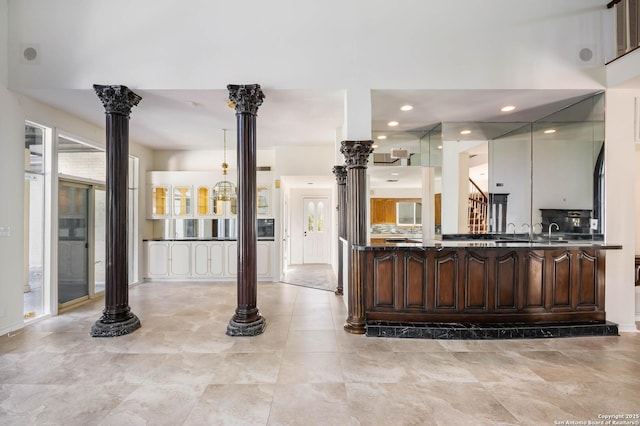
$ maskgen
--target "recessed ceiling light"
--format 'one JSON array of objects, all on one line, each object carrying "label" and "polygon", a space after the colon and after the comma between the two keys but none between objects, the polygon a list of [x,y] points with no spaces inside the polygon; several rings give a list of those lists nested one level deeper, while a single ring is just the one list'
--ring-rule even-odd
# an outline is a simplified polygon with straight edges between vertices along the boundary
[{"label": "recessed ceiling light", "polygon": [[543,133],[547,134],[551,134],[556,132],[556,130],[554,129],[548,129],[543,131],[545,132]]},{"label": "recessed ceiling light", "polygon": [[442,145],[438,145],[437,147],[438,149],[442,149]]},{"label": "recessed ceiling light", "polygon": [[405,105],[400,108],[403,111],[409,111],[413,109],[413,106],[409,105]]},{"label": "recessed ceiling light", "polygon": [[382,140],[387,139],[387,136],[385,135],[380,135],[376,137],[378,138],[376,139]]},{"label": "recessed ceiling light", "polygon": [[460,134],[465,135],[469,134],[472,132],[469,130],[464,130],[460,132]]},{"label": "recessed ceiling light", "polygon": [[397,176],[400,174],[395,172],[390,174],[393,176]]},{"label": "recessed ceiling light", "polygon": [[509,112],[515,110],[515,106],[509,105],[501,108],[501,111],[504,112]]},{"label": "recessed ceiling light", "polygon": [[373,144],[372,147],[373,149],[377,149],[378,147],[378,145],[377,144]]},{"label": "recessed ceiling light", "polygon": [[390,121],[387,126],[394,127],[399,125],[399,122],[395,121]]}]

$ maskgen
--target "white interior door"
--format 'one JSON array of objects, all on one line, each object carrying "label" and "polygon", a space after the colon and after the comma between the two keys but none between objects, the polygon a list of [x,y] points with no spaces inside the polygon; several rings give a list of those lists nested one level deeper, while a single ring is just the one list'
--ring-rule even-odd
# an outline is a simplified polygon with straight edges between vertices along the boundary
[{"label": "white interior door", "polygon": [[303,263],[329,263],[330,259],[329,241],[330,225],[330,215],[328,211],[329,201],[329,197],[307,197],[303,198],[304,205],[303,209],[304,213],[303,230],[304,239],[303,254]]}]

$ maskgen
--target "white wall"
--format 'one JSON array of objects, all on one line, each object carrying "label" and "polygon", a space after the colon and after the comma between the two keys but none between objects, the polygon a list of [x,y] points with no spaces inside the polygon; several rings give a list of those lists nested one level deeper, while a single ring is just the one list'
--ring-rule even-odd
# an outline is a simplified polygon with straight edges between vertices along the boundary
[{"label": "white wall", "polygon": [[[601,0],[540,0],[533,2],[498,0],[459,0],[455,1],[407,0],[390,7],[388,1],[347,2],[336,0],[310,3],[291,0],[224,2],[149,0],[73,1],[21,0],[9,2],[10,55],[18,57],[21,43],[39,43],[41,60],[39,65],[12,62],[10,70],[11,83],[14,87],[87,89],[95,82],[125,82],[130,88],[205,88],[225,88],[229,82],[260,82],[264,87],[276,89],[379,88],[599,88],[605,79],[602,68],[580,62],[578,54],[583,46],[591,47],[599,64],[603,64],[602,23],[606,9]],[[234,16],[242,16],[241,30],[237,21]]]},{"label": "white wall", "polygon": [[335,154],[332,146],[306,146],[304,147],[288,146],[275,147],[274,162],[277,176],[333,176],[332,170],[335,164]]},{"label": "white wall", "polygon": [[630,178],[635,175],[635,152],[634,129],[635,98],[640,96],[640,90],[610,89],[606,94],[605,167],[606,172],[605,185],[605,238],[608,243],[621,244],[623,250],[611,250],[606,253],[606,286],[605,307],[608,320],[618,323],[621,330],[630,331],[636,329],[634,313],[636,309],[635,302],[634,273],[635,235],[635,203]]},{"label": "white wall", "polygon": [[0,335],[20,327],[23,322],[23,265],[25,261],[24,256],[24,129],[25,113],[20,106],[19,98],[7,90],[4,85],[0,85],[0,192],[2,199],[3,207],[0,211],[0,227],[10,228],[10,237],[0,237],[0,269],[2,273],[0,280]]},{"label": "white wall", "polygon": [[537,138],[533,142],[533,178],[532,182],[533,200],[533,223],[540,222],[541,216],[540,209],[593,209],[593,174],[598,152],[594,156],[593,141],[582,139],[565,140]]},{"label": "white wall", "polygon": [[[636,167],[635,170],[635,184],[634,188],[635,200],[635,253],[636,256],[640,255],[640,145],[636,141],[635,150],[635,163]],[[635,288],[635,317],[636,321],[640,321],[640,286]]]},{"label": "white wall", "polygon": [[489,193],[508,193],[506,223],[514,223],[519,233],[523,223],[530,224],[531,219],[531,155],[529,134],[510,136],[491,141],[489,148],[490,152],[489,179],[490,183],[489,188]]},{"label": "white wall", "polygon": [[9,27],[8,22],[8,0],[0,0],[0,84],[4,87],[8,86],[8,32]]},{"label": "white wall", "polygon": [[[153,154],[153,170],[162,171],[212,171],[221,173],[224,156],[224,151],[221,149],[214,149],[210,150],[156,150]],[[257,167],[268,166],[273,167],[275,162],[273,150],[258,150],[256,155]],[[235,183],[237,170],[237,151],[235,149],[227,149],[226,156],[226,161],[229,167],[228,174]]]}]

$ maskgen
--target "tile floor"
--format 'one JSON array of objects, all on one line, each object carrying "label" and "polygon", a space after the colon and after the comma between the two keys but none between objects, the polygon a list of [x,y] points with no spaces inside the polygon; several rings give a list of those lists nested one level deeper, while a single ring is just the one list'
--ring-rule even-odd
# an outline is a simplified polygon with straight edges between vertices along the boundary
[{"label": "tile floor", "polygon": [[0,337],[0,425],[10,425],[320,425],[553,425],[557,422],[599,420],[599,416],[617,414],[637,415],[640,411],[640,333],[617,336],[537,340],[487,341],[445,341],[375,338],[347,334],[341,329],[347,313],[341,299],[330,292],[280,283],[259,283],[258,304],[268,323],[265,334],[255,337],[226,337],[225,328],[236,306],[234,283],[149,282],[130,288],[130,304],[143,327],[130,335],[113,338],[90,338],[90,326],[99,318],[103,300],[92,302],[65,314],[36,323],[12,335]]}]

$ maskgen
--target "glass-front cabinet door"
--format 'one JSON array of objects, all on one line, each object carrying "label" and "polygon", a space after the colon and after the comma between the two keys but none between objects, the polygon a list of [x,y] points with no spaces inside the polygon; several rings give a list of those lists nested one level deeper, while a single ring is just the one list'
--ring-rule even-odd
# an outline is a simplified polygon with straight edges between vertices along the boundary
[{"label": "glass-front cabinet door", "polygon": [[169,186],[154,186],[152,189],[152,209],[151,213],[152,217],[157,218],[162,218],[170,216],[169,201],[170,201],[169,194]]},{"label": "glass-front cabinet door", "polygon": [[189,186],[174,186],[173,191],[173,216],[189,216],[193,215],[192,206],[192,188]]},{"label": "glass-front cabinet door", "polygon": [[211,200],[210,191],[209,187],[203,186],[199,186],[197,189],[197,208],[196,206],[197,215],[201,217],[205,216],[209,216],[212,214],[211,209]]}]

